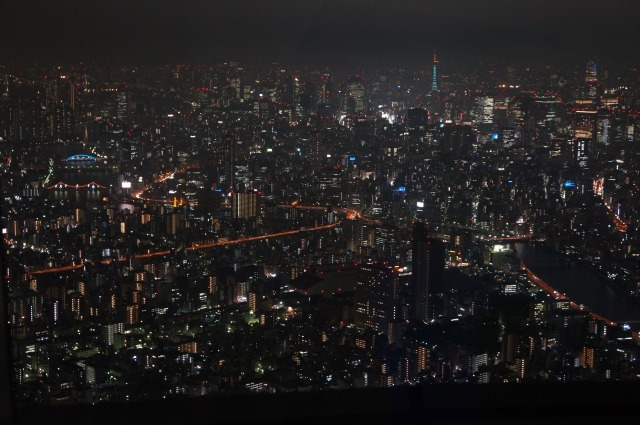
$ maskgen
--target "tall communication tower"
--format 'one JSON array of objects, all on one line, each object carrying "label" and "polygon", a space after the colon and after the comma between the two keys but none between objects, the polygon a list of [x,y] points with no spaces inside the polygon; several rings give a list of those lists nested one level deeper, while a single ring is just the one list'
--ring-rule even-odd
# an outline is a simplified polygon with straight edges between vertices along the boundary
[{"label": "tall communication tower", "polygon": [[432,92],[436,92],[438,91],[437,82],[437,62],[438,64],[436,50],[434,50],[433,61],[433,71],[432,88]]}]

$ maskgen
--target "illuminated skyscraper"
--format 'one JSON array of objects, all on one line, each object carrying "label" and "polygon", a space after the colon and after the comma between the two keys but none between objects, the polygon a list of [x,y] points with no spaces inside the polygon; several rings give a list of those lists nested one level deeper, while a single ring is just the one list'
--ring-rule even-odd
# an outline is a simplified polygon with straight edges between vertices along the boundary
[{"label": "illuminated skyscraper", "polygon": [[415,293],[414,319],[424,322],[429,322],[438,316],[438,296],[442,294],[443,290],[443,286],[445,259],[445,249],[444,242],[440,240],[430,238],[426,224],[421,222],[414,223],[412,238],[412,283]]},{"label": "illuminated skyscraper", "polygon": [[473,122],[476,126],[481,128],[483,124],[487,125],[484,127],[489,127],[493,124],[494,104],[494,98],[490,96],[479,95],[475,97],[474,103],[474,107],[472,109],[472,114]]},{"label": "illuminated skyscraper", "polygon": [[118,90],[116,97],[116,115],[118,119],[123,120],[128,119],[129,115],[129,101],[128,86],[122,85]]},{"label": "illuminated skyscraper", "polygon": [[432,89],[431,87],[432,92],[436,92],[438,91],[437,80],[437,62],[438,64],[437,58],[437,54],[435,50],[434,49],[433,62],[433,70],[432,85]]},{"label": "illuminated skyscraper", "polygon": [[256,217],[257,213],[257,204],[258,194],[255,192],[248,191],[244,192],[234,192],[232,199],[232,218],[240,218],[251,219]]},{"label": "illuminated skyscraper", "polygon": [[414,382],[420,373],[429,369],[430,350],[423,342],[415,345],[407,347],[407,351],[404,359],[403,370],[403,380],[406,382]]},{"label": "illuminated skyscraper", "polygon": [[586,86],[586,97],[590,99],[595,99],[597,95],[598,89],[598,83],[597,66],[595,62],[589,61],[586,66],[585,80]]},{"label": "illuminated skyscraper", "polygon": [[132,325],[136,324],[140,322],[140,315],[139,306],[137,305],[130,305],[126,307],[126,324],[131,325]]},{"label": "illuminated skyscraper", "polygon": [[365,87],[363,78],[359,75],[357,75],[350,79],[347,85],[347,89],[345,101],[345,110],[351,114],[360,114],[364,112],[365,108]]},{"label": "illuminated skyscraper", "polygon": [[588,159],[589,155],[589,145],[590,139],[582,138],[576,138],[573,143],[574,153],[573,151],[573,156],[575,160],[580,161]]},{"label": "illuminated skyscraper", "polygon": [[586,74],[585,81],[588,83],[594,83],[598,81],[597,74],[597,66],[595,62],[591,61],[589,61],[586,66]]},{"label": "illuminated skyscraper", "polygon": [[397,269],[377,264],[362,265],[358,272],[356,283],[355,302],[355,325],[361,328],[370,328],[386,334],[390,337],[389,332],[389,323],[395,321],[399,315],[398,300],[399,274]]},{"label": "illuminated skyscraper", "polygon": [[124,333],[124,326],[125,328],[123,321],[118,323],[109,324],[102,326],[102,335],[105,345],[109,346],[110,345],[114,345],[115,341],[115,335],[119,333],[121,334]]}]

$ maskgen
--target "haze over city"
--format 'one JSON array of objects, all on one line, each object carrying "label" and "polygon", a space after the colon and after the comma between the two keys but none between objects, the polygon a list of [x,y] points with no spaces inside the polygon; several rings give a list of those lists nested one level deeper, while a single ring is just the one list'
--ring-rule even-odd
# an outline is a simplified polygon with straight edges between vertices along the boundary
[{"label": "haze over city", "polygon": [[0,32],[3,42],[0,46],[0,53],[5,60],[23,60],[32,62],[91,61],[115,61],[133,64],[150,63],[215,63],[235,60],[276,61],[291,64],[329,64],[350,61],[354,64],[395,62],[405,65],[422,64],[428,61],[429,51],[437,47],[455,62],[466,59],[470,62],[508,60],[535,63],[581,61],[585,57],[596,57],[629,65],[637,56],[639,31],[635,21],[640,14],[640,6],[635,2],[616,0],[605,3],[598,1],[511,1],[499,0],[407,1],[355,0],[337,1],[281,0],[270,2],[247,0],[135,1],[69,1],[43,2],[29,0],[4,2],[2,13],[7,18]]}]

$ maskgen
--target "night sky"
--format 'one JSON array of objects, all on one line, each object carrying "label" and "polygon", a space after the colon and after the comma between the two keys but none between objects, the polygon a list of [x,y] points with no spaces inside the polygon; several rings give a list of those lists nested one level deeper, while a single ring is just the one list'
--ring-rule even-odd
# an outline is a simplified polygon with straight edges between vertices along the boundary
[{"label": "night sky", "polygon": [[556,63],[566,61],[582,62],[587,58],[627,64],[640,63],[640,2],[632,0],[510,0],[324,0],[320,1],[298,0],[116,0],[112,1],[28,0],[4,0],[0,9],[0,64],[21,61],[55,62],[82,61],[121,61],[127,63],[214,63],[231,60],[264,60],[296,63],[385,62],[410,64],[427,62],[434,47],[446,58],[473,61],[515,61]]}]

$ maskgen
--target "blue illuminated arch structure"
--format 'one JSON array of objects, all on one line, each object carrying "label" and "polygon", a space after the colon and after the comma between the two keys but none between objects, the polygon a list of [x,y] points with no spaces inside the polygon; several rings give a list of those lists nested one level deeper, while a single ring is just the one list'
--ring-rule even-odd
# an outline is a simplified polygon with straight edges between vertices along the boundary
[{"label": "blue illuminated arch structure", "polygon": [[71,156],[66,159],[66,162],[72,162],[70,163],[77,162],[97,162],[96,158],[90,155],[86,154],[76,154]]}]

